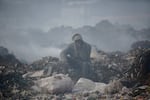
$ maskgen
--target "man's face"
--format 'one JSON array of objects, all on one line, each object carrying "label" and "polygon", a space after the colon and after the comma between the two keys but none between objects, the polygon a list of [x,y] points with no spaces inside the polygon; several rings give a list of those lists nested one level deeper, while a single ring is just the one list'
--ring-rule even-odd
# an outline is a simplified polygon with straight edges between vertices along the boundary
[{"label": "man's face", "polygon": [[79,40],[76,40],[75,43],[77,46],[81,46],[83,42],[80,38]]}]

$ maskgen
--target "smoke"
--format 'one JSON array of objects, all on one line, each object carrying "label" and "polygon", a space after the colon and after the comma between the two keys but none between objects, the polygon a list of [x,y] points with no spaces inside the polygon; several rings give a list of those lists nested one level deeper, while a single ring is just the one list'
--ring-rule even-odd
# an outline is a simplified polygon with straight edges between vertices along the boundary
[{"label": "smoke", "polygon": [[28,30],[5,30],[3,34],[0,34],[0,45],[4,47],[8,48],[9,51],[15,55],[16,55],[17,58],[23,61],[25,61],[29,63],[36,60],[42,58],[40,57],[49,56],[59,57],[59,54],[61,50],[59,47],[55,46],[55,43],[53,42],[51,42],[52,37],[45,32],[41,30],[37,29],[30,29]]},{"label": "smoke", "polygon": [[133,42],[145,39],[148,39],[148,37],[144,37],[144,35],[148,36],[147,35],[148,32],[144,32],[142,29],[142,36],[139,36],[138,31],[139,33],[141,32],[134,29],[134,28],[129,25],[126,25],[114,24],[107,20],[104,20],[100,22],[93,26],[85,26],[77,28],[76,29],[68,26],[69,27],[62,26],[53,28],[46,32],[43,30],[34,28],[26,29],[10,29],[8,30],[3,28],[1,31],[0,38],[0,45],[1,45],[9,49],[10,52],[16,55],[16,57],[22,60],[24,60],[28,62],[31,62],[41,58],[42,57],[46,56],[50,56],[59,57],[59,54],[61,51],[63,49],[70,43],[72,42],[71,38],[74,33],[80,33],[85,41],[92,45],[97,46],[98,49],[103,50],[109,52],[118,50],[121,51],[126,51],[130,49],[130,46]]},{"label": "smoke", "polygon": [[[40,1],[42,0],[0,0],[0,46],[3,46],[9,49],[10,52],[16,55],[18,59],[24,60],[28,62],[31,62],[45,56],[54,56],[59,57],[59,54],[63,48],[65,48],[68,44],[72,42],[71,38],[74,33],[80,33],[85,41],[92,45],[96,45],[98,49],[106,51],[117,51],[115,50],[125,51],[129,50],[132,43],[139,40],[149,39],[149,29],[145,29],[141,30],[143,27],[146,28],[150,26],[149,20],[150,20],[149,14],[150,12],[150,4],[149,0],[104,0],[46,0]],[[120,23],[122,24],[117,24],[116,22]],[[128,23],[130,25],[124,25]]]}]

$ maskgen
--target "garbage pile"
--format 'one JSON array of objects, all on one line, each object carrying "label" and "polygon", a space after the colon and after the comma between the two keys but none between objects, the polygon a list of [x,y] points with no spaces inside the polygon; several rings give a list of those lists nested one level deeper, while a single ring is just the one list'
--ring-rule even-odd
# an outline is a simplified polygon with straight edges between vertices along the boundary
[{"label": "garbage pile", "polygon": [[[109,81],[114,79],[115,77],[116,79],[122,77],[122,72],[126,71],[132,63],[131,62],[131,58],[130,60],[127,58],[125,53],[121,52],[115,52],[107,53],[103,51],[97,51],[97,54],[95,58],[94,57],[90,60],[92,60],[90,67],[91,67],[91,73],[89,73],[91,77],[90,79],[94,81],[102,82],[107,83],[109,83]],[[30,71],[27,73],[33,72],[31,73],[39,71],[44,73],[43,74],[41,77],[45,77],[50,76],[54,74],[58,74],[61,73],[65,74],[69,74],[70,77],[74,80],[75,77],[78,77],[79,73],[75,72],[70,66],[70,65],[64,62],[58,60],[60,59],[53,57],[45,57],[35,62],[33,62],[30,66],[29,64]]]},{"label": "garbage pile", "polygon": [[2,100],[6,100],[6,99],[10,100],[13,99],[26,98],[28,94],[28,92],[24,92],[29,89],[29,86],[31,82],[28,80],[23,78],[22,76],[25,72],[26,74],[26,65],[23,64],[16,59],[14,55],[9,53],[7,49],[3,47],[0,47],[0,99]]},{"label": "garbage pile", "polygon": [[137,52],[139,52],[137,56],[136,54],[136,57],[130,69],[126,71],[125,76],[128,80],[136,81],[141,83],[143,84],[147,83],[148,85],[150,85],[150,84],[146,82],[148,81],[146,80],[149,79],[150,73],[150,49],[141,49]]},{"label": "garbage pile", "polygon": [[108,83],[110,80],[117,79],[123,76],[122,73],[127,70],[132,63],[131,63],[126,56],[126,54],[122,52],[113,52],[107,53],[103,51],[96,51],[98,52],[95,58],[92,58],[92,66],[95,73],[96,71],[97,77],[97,79],[96,80],[101,82]]},{"label": "garbage pile", "polygon": [[[44,57],[41,59],[36,61],[29,65],[23,64],[18,60],[11,54],[10,54],[6,48],[0,47],[0,99],[4,99],[13,100],[17,99],[38,100],[146,100],[150,99],[150,52],[149,41],[139,41],[134,44],[131,50],[126,53],[120,52],[119,51],[115,52],[107,52],[96,50],[93,54],[91,59],[91,63],[90,67],[92,68],[93,73],[93,77],[87,79],[82,77],[75,81],[74,77],[79,74],[73,71],[67,63],[61,62],[58,58],[54,57]],[[143,43],[145,43],[148,45],[143,46]],[[140,46],[142,43],[142,47]]]}]

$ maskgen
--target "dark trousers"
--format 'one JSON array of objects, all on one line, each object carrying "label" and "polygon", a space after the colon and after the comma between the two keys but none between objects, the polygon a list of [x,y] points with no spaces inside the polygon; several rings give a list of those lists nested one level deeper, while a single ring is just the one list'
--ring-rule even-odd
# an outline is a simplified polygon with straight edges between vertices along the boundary
[{"label": "dark trousers", "polygon": [[89,78],[90,72],[90,62],[86,61],[77,60],[73,60],[69,59],[68,62],[70,66],[75,72],[75,73],[80,74],[78,76],[80,77]]}]

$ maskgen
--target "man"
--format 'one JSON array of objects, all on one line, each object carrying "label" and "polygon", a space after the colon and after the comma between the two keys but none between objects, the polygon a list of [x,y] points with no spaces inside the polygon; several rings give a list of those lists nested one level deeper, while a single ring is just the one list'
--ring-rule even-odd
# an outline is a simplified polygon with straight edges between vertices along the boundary
[{"label": "man", "polygon": [[66,48],[61,52],[60,56],[62,61],[64,61],[68,63],[72,68],[74,70],[78,73],[80,73],[80,77],[84,77],[88,78],[90,69],[90,59],[91,47],[88,43],[84,42],[81,35],[79,34],[75,34],[75,36],[74,34],[72,38],[73,42],[74,43],[72,43]]}]

